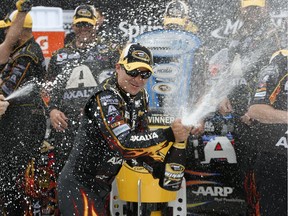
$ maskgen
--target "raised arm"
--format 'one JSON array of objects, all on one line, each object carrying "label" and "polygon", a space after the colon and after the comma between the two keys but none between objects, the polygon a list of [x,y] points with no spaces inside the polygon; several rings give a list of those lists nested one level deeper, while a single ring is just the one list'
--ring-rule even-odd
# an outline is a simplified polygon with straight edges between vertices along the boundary
[{"label": "raised arm", "polygon": [[288,111],[278,110],[269,105],[265,104],[254,104],[249,108],[248,113],[247,113],[249,117],[258,121],[262,123],[271,124],[288,124]]},{"label": "raised arm", "polygon": [[18,12],[16,15],[16,17],[8,31],[4,41],[0,46],[0,65],[5,63],[7,62],[11,52],[12,52],[14,46],[17,42],[21,33],[21,30],[23,26],[25,18],[27,14],[31,9],[32,5],[30,1],[31,0],[18,0],[16,4],[16,5]]}]

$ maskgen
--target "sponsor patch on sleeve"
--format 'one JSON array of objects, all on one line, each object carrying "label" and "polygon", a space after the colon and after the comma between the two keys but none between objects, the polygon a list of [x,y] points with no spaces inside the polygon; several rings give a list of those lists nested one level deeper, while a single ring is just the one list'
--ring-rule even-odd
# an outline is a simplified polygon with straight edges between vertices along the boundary
[{"label": "sponsor patch on sleeve", "polygon": [[110,105],[108,108],[108,116],[111,116],[120,115],[119,111],[114,107],[116,106]]},{"label": "sponsor patch on sleeve", "polygon": [[266,95],[266,91],[260,91],[262,92],[258,92],[255,94],[255,98],[259,98],[257,99],[261,98],[264,98]]},{"label": "sponsor patch on sleeve", "polygon": [[114,98],[110,95],[106,95],[108,96],[104,96],[100,97],[100,100],[103,106],[112,105],[118,105],[119,101],[117,98]]},{"label": "sponsor patch on sleeve", "polygon": [[257,88],[256,92],[254,96],[254,99],[257,100],[264,99],[266,95],[267,92],[266,83],[261,82],[258,86],[258,90]]},{"label": "sponsor patch on sleeve", "polygon": [[126,121],[123,120],[110,124],[110,126],[112,129],[124,124],[126,123],[124,122]]},{"label": "sponsor patch on sleeve", "polygon": [[123,124],[117,127],[112,130],[115,135],[117,136],[125,132],[130,130],[130,128],[128,124]]},{"label": "sponsor patch on sleeve", "polygon": [[57,61],[62,61],[66,59],[67,59],[67,53],[60,53],[58,54],[57,55]]}]

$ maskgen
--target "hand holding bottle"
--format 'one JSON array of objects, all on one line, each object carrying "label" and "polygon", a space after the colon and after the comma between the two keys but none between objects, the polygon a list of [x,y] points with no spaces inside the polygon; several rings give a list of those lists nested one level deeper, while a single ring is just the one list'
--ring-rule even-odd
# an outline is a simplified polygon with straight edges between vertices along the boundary
[{"label": "hand holding bottle", "polygon": [[186,140],[188,137],[192,128],[191,126],[184,126],[181,121],[181,119],[177,118],[179,119],[174,120],[171,125],[172,130],[175,138],[175,142],[181,142],[186,141]]}]

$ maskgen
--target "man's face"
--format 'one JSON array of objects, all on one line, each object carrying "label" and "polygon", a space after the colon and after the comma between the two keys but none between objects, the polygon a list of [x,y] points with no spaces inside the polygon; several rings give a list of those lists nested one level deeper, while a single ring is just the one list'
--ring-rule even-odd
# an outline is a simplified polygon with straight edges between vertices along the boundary
[{"label": "man's face", "polygon": [[266,8],[264,8],[256,6],[250,6],[241,9],[241,15],[243,20],[249,23],[256,24],[260,25],[259,24],[259,22],[263,21],[263,17],[264,19],[267,15],[266,10]]},{"label": "man's face", "polygon": [[260,28],[263,24],[263,23],[267,21],[267,18],[268,14],[266,10],[266,8],[264,8],[256,6],[250,6],[241,9],[241,20],[244,22],[243,27],[246,33],[251,33],[255,31]]},{"label": "man's face", "polygon": [[121,88],[126,92],[132,95],[136,95],[138,93],[143,89],[146,84],[148,80],[148,78],[146,79],[142,78],[140,74],[142,72],[144,72],[149,71],[145,68],[140,68],[136,69],[140,72],[137,77],[133,77],[127,74],[125,68],[119,64],[117,64],[116,67],[116,71],[118,75],[118,83]]},{"label": "man's face", "polygon": [[85,22],[81,22],[73,25],[73,27],[72,27],[74,31],[76,36],[76,40],[78,43],[82,43],[86,44],[95,41],[95,26],[92,25],[92,24]]}]

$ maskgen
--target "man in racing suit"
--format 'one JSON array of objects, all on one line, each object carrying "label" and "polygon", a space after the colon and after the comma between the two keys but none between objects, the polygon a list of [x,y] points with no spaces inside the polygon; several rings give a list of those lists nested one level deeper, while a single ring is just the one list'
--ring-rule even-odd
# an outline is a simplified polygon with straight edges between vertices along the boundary
[{"label": "man in racing suit", "polygon": [[[146,92],[144,87],[152,72],[152,55],[148,49],[138,44],[129,44],[123,51],[119,61],[116,65],[116,74],[112,77],[104,81],[96,90],[84,107],[83,118],[72,150],[68,160],[61,173],[58,181],[59,199],[59,206],[62,214],[67,215],[72,215],[77,212],[80,215],[84,215],[85,211],[89,215],[108,215],[105,211],[105,200],[111,189],[111,184],[121,167],[123,159],[137,159],[148,162],[149,160],[160,161],[164,160],[158,152],[172,142],[181,142],[187,139],[191,128],[187,128],[182,125],[180,119],[175,120],[169,128],[149,131],[147,123],[148,102]],[[152,171],[155,177],[163,178],[164,171],[163,166]],[[169,149],[175,149],[174,145]]]},{"label": "man in racing suit", "polygon": [[[9,99],[10,104],[5,114],[1,116],[0,125],[1,148],[0,155],[0,171],[0,195],[7,215],[23,215],[23,210],[20,203],[24,201],[22,196],[24,191],[22,178],[29,159],[34,156],[36,151],[39,147],[44,138],[46,121],[39,88],[41,83],[46,75],[44,58],[40,47],[35,41],[32,32],[32,16],[28,13],[25,18],[23,28],[15,46],[6,64],[1,65],[0,94],[3,94],[6,98],[21,87],[28,85],[33,88],[25,94]],[[17,11],[13,11],[5,21],[8,33],[10,30],[11,24],[17,15]]]},{"label": "man in racing suit", "polygon": [[[247,111],[251,100],[254,94],[257,78],[262,67],[266,65],[269,61],[270,57],[275,51],[279,49],[278,38],[278,33],[272,23],[268,11],[268,1],[262,0],[257,1],[241,0],[240,17],[243,23],[243,25],[234,36],[229,46],[228,53],[228,63],[230,74],[232,79],[227,82],[227,87],[230,87],[231,83],[234,85],[232,90],[226,99],[220,103],[219,108],[220,113],[225,116],[231,114],[234,120],[234,133],[235,147],[237,155],[237,164],[240,164],[239,168],[238,177],[240,186],[239,189],[245,184],[250,177],[251,172],[250,167],[254,160],[257,154],[256,143],[255,138],[258,132],[250,127],[250,119],[245,114]],[[253,190],[244,191],[245,198],[248,203],[252,200],[246,199]],[[229,170],[227,174],[229,175]]]},{"label": "man in racing suit", "polygon": [[257,121],[254,126],[257,132],[256,141],[258,154],[253,168],[255,175],[257,196],[252,198],[252,200],[257,200],[256,206],[258,207],[253,213],[253,215],[277,215],[287,215],[287,150],[288,146],[287,139],[287,130],[288,118],[287,105],[288,83],[288,50],[281,50],[273,54],[270,65],[266,67],[260,72],[259,83],[252,104],[249,109],[247,115],[252,119]]},{"label": "man in racing suit", "polygon": [[[11,51],[12,51],[15,44],[18,40],[19,36],[21,32],[20,30],[23,26],[24,21],[27,14],[30,10],[32,5],[30,1],[31,0],[18,0],[16,4],[17,10],[21,13],[17,13],[17,15],[13,23],[13,25],[11,25],[10,29],[2,43],[0,45],[0,64],[4,64],[8,61]],[[6,98],[2,95],[0,95],[0,116],[4,114],[7,109],[9,102],[4,100]],[[3,29],[3,35],[5,35],[5,31],[6,23],[4,20],[0,20],[0,28],[1,32]]]},{"label": "man in racing suit", "polygon": [[49,105],[49,113],[52,127],[53,127],[50,137],[51,144],[54,144],[56,152],[56,173],[60,172],[64,164],[67,159],[72,146],[73,139],[77,132],[82,109],[86,101],[93,91],[102,81],[108,77],[117,61],[118,49],[113,49],[109,46],[100,42],[95,35],[95,28],[97,21],[94,7],[89,5],[80,5],[75,10],[73,21],[73,28],[76,35],[75,40],[63,48],[56,51],[52,57],[48,67],[49,80],[52,88],[51,99]]}]

